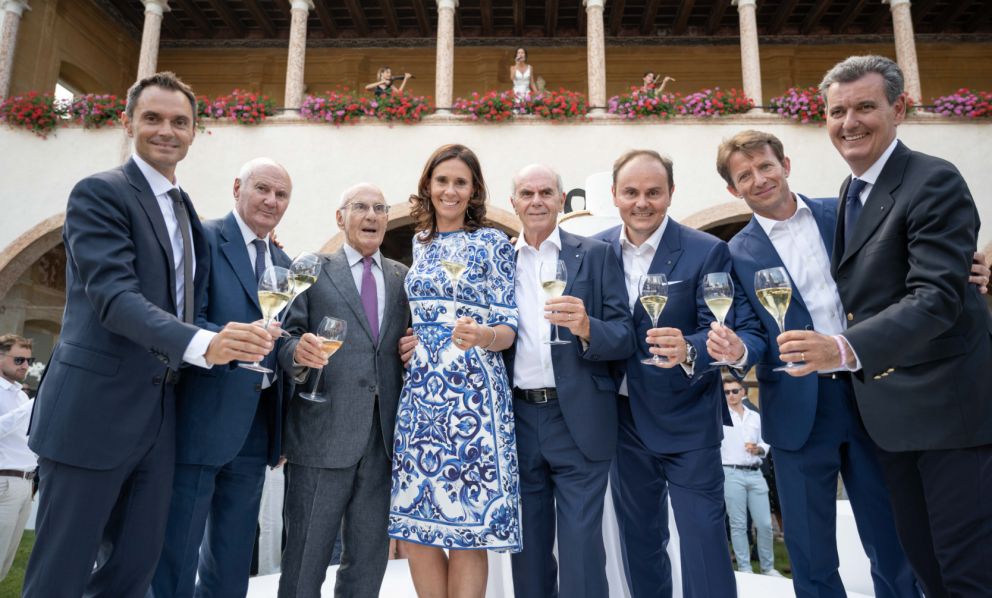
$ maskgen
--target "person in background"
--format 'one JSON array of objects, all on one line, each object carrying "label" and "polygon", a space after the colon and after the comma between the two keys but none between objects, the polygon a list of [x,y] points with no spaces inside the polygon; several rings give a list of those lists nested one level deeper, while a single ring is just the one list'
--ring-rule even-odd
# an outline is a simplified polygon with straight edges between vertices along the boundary
[{"label": "person in background", "polygon": [[[366,91],[371,90],[377,98],[403,93],[407,83],[413,76],[409,73],[405,73],[400,77],[393,77],[390,66],[383,66],[377,72],[376,81],[365,86]],[[395,87],[392,82],[398,78],[402,81],[399,87]]]},{"label": "person in background", "polygon": [[13,334],[0,335],[0,580],[4,579],[9,572],[18,548],[26,522],[30,514],[37,457],[28,447],[27,432],[33,403],[22,389],[22,384],[34,359],[32,355],[32,340]]},{"label": "person in background", "polygon": [[531,93],[537,93],[538,89],[535,84],[536,78],[534,75],[532,66],[527,63],[527,50],[521,47],[516,49],[514,57],[514,64],[510,66],[510,79],[513,85],[513,93],[520,99],[525,99],[529,98]]}]

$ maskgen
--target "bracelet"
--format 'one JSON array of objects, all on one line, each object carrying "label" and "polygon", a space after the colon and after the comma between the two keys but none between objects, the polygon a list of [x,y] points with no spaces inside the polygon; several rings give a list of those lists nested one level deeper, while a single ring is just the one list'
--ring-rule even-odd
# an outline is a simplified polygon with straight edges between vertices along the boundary
[{"label": "bracelet", "polygon": [[845,341],[841,337],[841,335],[836,335],[832,337],[835,341],[837,345],[840,355],[840,367],[847,369],[847,354],[846,345]]},{"label": "bracelet", "polygon": [[485,350],[489,350],[496,341],[497,337],[497,334],[494,327],[489,327],[492,332],[493,336],[492,340],[489,344],[482,348]]}]

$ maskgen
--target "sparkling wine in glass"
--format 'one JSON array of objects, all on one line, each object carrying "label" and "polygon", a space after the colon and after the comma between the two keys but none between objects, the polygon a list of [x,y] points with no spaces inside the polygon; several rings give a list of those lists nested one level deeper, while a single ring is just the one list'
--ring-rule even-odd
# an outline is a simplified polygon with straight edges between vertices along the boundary
[{"label": "sparkling wine in glass", "polygon": [[442,269],[445,271],[452,285],[453,294],[451,316],[451,322],[445,322],[446,326],[453,327],[457,316],[457,309],[458,305],[457,296],[458,285],[461,277],[468,265],[468,248],[464,233],[458,233],[440,238],[439,255]]},{"label": "sparkling wine in glass", "polygon": [[[668,282],[665,274],[643,274],[639,280],[639,299],[642,306],[651,320],[652,328],[657,328],[659,318],[667,303],[668,295]],[[659,365],[667,362],[658,355],[654,355],[650,358],[642,360],[642,363],[650,365]]]},{"label": "sparkling wine in glass", "polygon": [[[321,260],[319,256],[313,253],[305,252],[295,258],[290,267],[291,276],[294,283],[293,294],[283,313],[284,318],[288,314],[293,302],[300,295],[310,288],[316,281],[319,275],[321,267]],[[280,334],[286,337],[291,336],[285,330],[281,330]]]},{"label": "sparkling wine in glass", "polygon": [[[705,275],[702,283],[703,297],[706,304],[722,327],[733,303],[734,289],[730,273],[724,272],[713,272]],[[712,361],[711,365],[719,366],[724,365],[735,365],[730,361]]]},{"label": "sparkling wine in glass", "polygon": [[[777,322],[781,333],[785,331],[785,316],[791,300],[792,290],[791,281],[784,267],[776,267],[757,271],[755,275],[755,291],[760,302]],[[789,362],[784,366],[777,367],[773,371],[783,371],[797,368],[802,366]]]},{"label": "sparkling wine in glass", "polygon": [[[287,306],[292,297],[293,289],[293,282],[290,270],[282,267],[272,266],[264,270],[258,282],[258,297],[264,321],[264,327],[267,329],[277,314]],[[260,362],[250,363],[240,362],[239,366],[253,371],[265,373],[274,373],[271,369],[264,367]]]},{"label": "sparkling wine in glass", "polygon": [[[541,262],[540,275],[542,289],[546,296],[550,299],[561,297],[566,286],[567,280],[567,270],[563,260],[557,260],[554,262]],[[550,339],[544,344],[557,345],[571,344],[569,340],[561,340],[559,336],[559,328],[557,324],[555,326],[555,335],[554,339]]]},{"label": "sparkling wine in glass", "polygon": [[[332,317],[326,315],[321,321],[314,334],[318,337],[323,352],[328,359],[341,347],[346,337],[347,327],[346,321]],[[304,393],[300,393],[300,397],[309,401],[317,403],[326,402],[327,398],[318,393],[319,383],[323,370],[322,368],[318,370],[312,391]]]}]

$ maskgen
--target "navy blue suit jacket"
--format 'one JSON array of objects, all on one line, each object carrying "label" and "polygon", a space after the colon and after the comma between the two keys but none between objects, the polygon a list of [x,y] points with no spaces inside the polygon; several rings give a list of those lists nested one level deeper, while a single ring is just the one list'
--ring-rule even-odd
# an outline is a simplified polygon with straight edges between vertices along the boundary
[{"label": "navy blue suit jacket", "polygon": [[[552,361],[561,410],[568,430],[585,457],[593,461],[611,460],[615,453],[618,427],[616,397],[616,384],[609,367],[609,361],[626,359],[635,352],[633,328],[627,305],[627,296],[620,265],[605,243],[575,235],[559,229],[562,246],[559,258],[565,262],[569,278],[563,294],[582,299],[590,321],[590,336],[587,348],[564,327],[559,330],[562,340],[570,340],[571,344],[551,346]],[[515,345],[503,353],[509,380],[513,381]]]},{"label": "navy blue suit jacket", "polygon": [[[618,376],[626,373],[630,405],[635,425],[641,439],[650,450],[660,453],[677,453],[719,445],[723,436],[722,426],[730,421],[718,369],[710,366],[711,360],[705,346],[707,334],[714,317],[703,301],[701,286],[702,278],[706,273],[731,271],[731,259],[727,244],[713,236],[684,226],[670,218],[648,273],[664,273],[669,281],[668,302],[659,319],[658,327],[679,328],[698,353],[692,377],[688,377],[680,365],[670,369],[641,364],[640,360],[650,357],[645,339],[652,324],[640,303],[635,305],[633,315],[637,352],[615,370]],[[621,229],[618,225],[595,236],[610,243],[622,265],[622,257],[619,239]],[[733,328],[734,314],[732,309],[725,323]]]},{"label": "navy blue suit jacket", "polygon": [[[748,348],[748,367],[755,366],[762,408],[762,436],[770,445],[788,450],[797,450],[805,444],[812,429],[815,417],[819,385],[815,373],[798,378],[772,369],[781,366],[776,339],[779,333],[778,324],[768,311],[760,304],[755,293],[754,276],[757,271],[774,267],[785,267],[770,239],[756,219],[752,218],[750,222],[729,241],[735,276],[735,288],[739,291],[736,306],[739,325],[745,318],[745,310],[761,321],[761,327],[737,331]],[[818,226],[821,238],[829,259],[836,223],[836,199],[813,200],[800,196],[808,206]],[[813,322],[799,289],[793,288],[792,301],[786,314],[785,323],[787,330],[813,330]]]},{"label": "navy blue suit jacket", "polygon": [[[216,366],[211,369],[196,368],[186,371],[177,389],[177,463],[218,466],[230,462],[240,451],[250,430],[261,392],[262,374],[239,367],[234,363],[227,366]],[[252,322],[263,318],[258,301],[257,282],[244,239],[232,212],[223,218],[205,222],[203,226],[212,264],[208,283],[204,289],[197,325],[216,332],[229,322]],[[277,369],[265,406],[270,441],[268,457],[270,465],[275,465],[280,455],[282,412],[281,408],[282,386]],[[268,242],[274,265],[288,268],[292,261],[283,251]]]},{"label": "navy blue suit jacket", "polygon": [[[185,349],[198,329],[176,318],[175,273],[171,243],[159,205],[139,167],[131,159],[123,166],[82,179],[70,193],[63,232],[66,255],[66,303],[61,334],[38,392],[33,412],[29,445],[36,454],[55,461],[90,469],[109,470],[132,458],[134,449],[151,434],[156,434],[163,420],[174,416],[173,386],[167,382],[169,370],[179,371]],[[201,289],[211,268],[200,222],[186,193],[182,195],[189,214],[196,259],[195,290]]]}]

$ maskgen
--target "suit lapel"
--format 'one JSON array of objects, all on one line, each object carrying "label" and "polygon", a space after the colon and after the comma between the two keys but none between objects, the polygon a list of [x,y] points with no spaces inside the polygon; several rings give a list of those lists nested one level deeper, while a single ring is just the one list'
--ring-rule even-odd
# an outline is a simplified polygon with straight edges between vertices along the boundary
[{"label": "suit lapel", "polygon": [[[133,159],[129,159],[122,168],[125,175],[134,190],[137,201],[149,219],[156,238],[168,259],[169,273],[174,273],[174,267],[175,261],[172,250],[172,245],[161,209],[146,179]],[[175,303],[176,287],[175,275],[169,277],[170,296]]]},{"label": "suit lapel", "polygon": [[574,282],[580,269],[586,250],[582,247],[581,238],[570,234],[560,229],[559,232],[562,245],[559,258],[564,262],[567,274],[567,280],[565,289],[562,295],[569,295]]},{"label": "suit lapel", "polygon": [[385,302],[382,319],[380,326],[379,343],[383,339],[390,328],[403,322],[402,314],[395,314],[391,313],[400,305],[401,294],[405,292],[404,287],[404,280],[400,269],[396,264],[389,261],[382,257]]},{"label": "suit lapel", "polygon": [[233,271],[246,294],[261,313],[261,308],[258,301],[258,286],[244,240],[233,214],[229,213],[225,218],[221,230],[222,239],[219,248]]},{"label": "suit lapel", "polygon": [[356,319],[371,341],[372,335],[358,291],[356,287],[346,255],[343,248],[329,256],[324,266],[324,273],[330,282],[338,291],[354,314]]},{"label": "suit lapel", "polygon": [[[838,268],[844,265],[867,241],[890,212],[894,201],[892,194],[901,183],[909,153],[908,149],[900,141],[884,166],[862,209],[851,238],[839,261]],[[850,183],[850,177],[844,186],[841,197],[846,197],[847,188]],[[839,206],[843,206],[844,201],[839,201]]]}]

